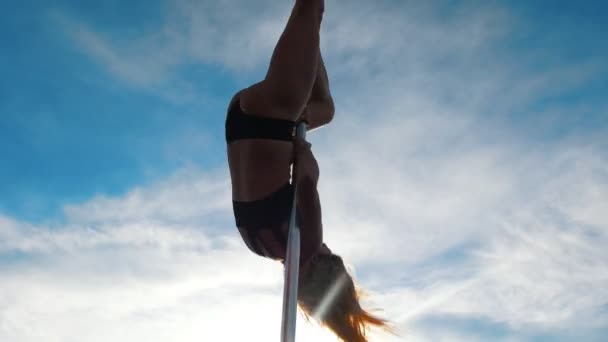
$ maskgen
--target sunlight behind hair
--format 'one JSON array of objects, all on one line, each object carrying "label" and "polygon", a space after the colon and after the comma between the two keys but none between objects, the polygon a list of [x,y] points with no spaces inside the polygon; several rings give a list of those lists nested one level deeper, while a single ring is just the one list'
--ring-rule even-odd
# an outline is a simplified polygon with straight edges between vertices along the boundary
[{"label": "sunlight behind hair", "polygon": [[318,307],[313,314],[313,318],[318,320],[322,320],[325,314],[337,295],[347,279],[347,274],[343,272],[334,284],[333,284],[331,288],[324,297]]}]

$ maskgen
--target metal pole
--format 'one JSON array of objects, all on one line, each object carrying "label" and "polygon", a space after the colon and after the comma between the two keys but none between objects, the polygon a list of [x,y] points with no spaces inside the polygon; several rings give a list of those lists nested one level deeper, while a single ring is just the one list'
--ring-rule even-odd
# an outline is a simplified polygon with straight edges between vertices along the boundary
[{"label": "metal pole", "polygon": [[[297,291],[299,271],[300,247],[300,231],[296,224],[296,197],[297,187],[294,183],[294,195],[289,223],[288,244],[286,250],[284,275],[283,308],[282,313],[281,342],[295,342],[297,303]],[[300,122],[297,127],[297,136],[306,138],[306,132],[307,126],[305,122]]]}]

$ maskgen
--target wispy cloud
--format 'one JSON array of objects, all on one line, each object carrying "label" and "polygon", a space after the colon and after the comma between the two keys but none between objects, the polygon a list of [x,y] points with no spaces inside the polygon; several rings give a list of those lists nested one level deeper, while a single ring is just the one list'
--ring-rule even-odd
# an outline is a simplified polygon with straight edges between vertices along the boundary
[{"label": "wispy cloud", "polygon": [[165,99],[176,102],[190,102],[198,97],[205,96],[182,70],[194,64],[212,65],[232,71],[249,72],[267,62],[289,14],[290,4],[286,3],[279,5],[264,1],[253,4],[237,1],[226,1],[204,2],[181,0],[167,4],[167,14],[164,21],[158,27],[150,29],[140,36],[123,37],[117,34],[112,35],[77,19],[56,13],[51,16],[52,20],[60,24],[79,47],[117,79],[131,86],[163,96]]},{"label": "wispy cloud", "polygon": [[177,65],[182,62],[182,45],[180,37],[167,31],[160,30],[146,33],[146,35],[135,39],[130,39],[120,35],[114,36],[99,31],[87,23],[57,11],[49,12],[49,19],[63,29],[66,35],[73,39],[74,43],[96,61],[102,64],[112,74],[122,80],[131,83],[136,86],[147,87],[157,86],[172,77],[172,72]]}]

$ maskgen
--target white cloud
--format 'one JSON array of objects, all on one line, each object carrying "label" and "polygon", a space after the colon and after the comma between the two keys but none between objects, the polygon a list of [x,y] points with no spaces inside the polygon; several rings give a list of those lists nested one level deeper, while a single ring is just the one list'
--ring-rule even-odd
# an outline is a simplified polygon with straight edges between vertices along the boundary
[{"label": "white cloud", "polygon": [[224,215],[232,209],[230,180],[226,178],[227,169],[223,168],[206,173],[201,177],[201,171],[187,166],[162,183],[153,185],[147,188],[137,188],[133,189],[119,199],[111,198],[101,195],[84,204],[66,206],[64,210],[67,218],[73,221],[87,223],[146,220],[160,220],[164,222],[197,223],[203,220],[210,221],[218,212]]}]

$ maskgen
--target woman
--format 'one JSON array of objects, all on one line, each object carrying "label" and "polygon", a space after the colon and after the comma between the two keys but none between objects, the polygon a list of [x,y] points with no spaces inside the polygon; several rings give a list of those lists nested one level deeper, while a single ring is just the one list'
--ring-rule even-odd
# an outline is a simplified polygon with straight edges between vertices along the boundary
[{"label": "woman", "polygon": [[[305,119],[310,130],[330,123],[334,114],[334,104],[330,94],[327,75],[319,48],[319,32],[324,10],[324,0],[296,0],[288,22],[274,50],[265,79],[237,93],[230,102],[226,122],[227,152],[231,175],[234,215],[239,232],[250,250],[261,256],[283,261],[286,253],[289,217],[293,198],[293,186],[290,182],[290,167],[295,158],[295,179],[291,181],[297,185],[297,219],[301,232],[301,249],[298,291],[298,303],[307,315],[316,317],[346,342],[366,342],[365,333],[369,324],[386,328],[386,322],[370,314],[360,307],[358,294],[341,258],[333,253],[323,242],[321,210],[317,188],[319,169],[308,142],[294,137],[296,122]],[[320,303],[335,283],[339,284],[336,295],[328,306]]]}]

